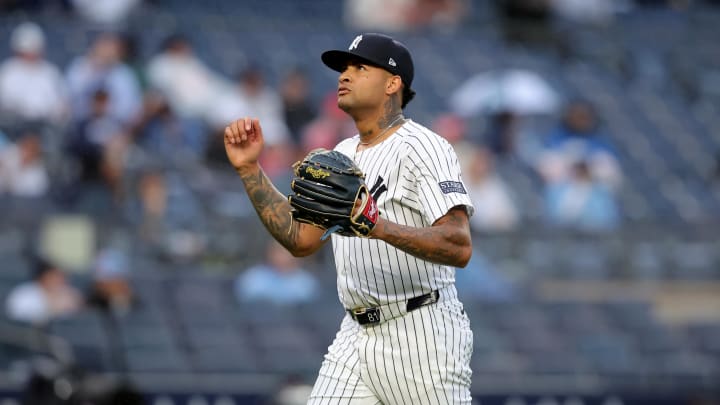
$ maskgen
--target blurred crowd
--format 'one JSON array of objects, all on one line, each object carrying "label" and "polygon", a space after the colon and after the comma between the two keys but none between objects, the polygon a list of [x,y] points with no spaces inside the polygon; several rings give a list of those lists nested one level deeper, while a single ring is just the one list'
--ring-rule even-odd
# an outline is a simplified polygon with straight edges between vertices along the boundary
[{"label": "blurred crowd", "polygon": [[[336,106],[336,93],[316,94],[304,68],[289,66],[277,83],[270,82],[260,66],[248,61],[232,78],[218,72],[197,54],[191,37],[178,33],[166,37],[159,49],[147,58],[139,58],[140,39],[116,29],[141,1],[63,1],[61,6],[102,27],[83,52],[62,67],[46,57],[48,42],[44,28],[30,19],[13,26],[9,40],[10,55],[2,55],[0,74],[0,197],[25,204],[35,201],[51,202],[54,211],[86,214],[128,227],[147,245],[171,244],[178,254],[192,255],[202,249],[202,233],[187,232],[202,224],[202,213],[182,178],[191,172],[227,173],[221,134],[228,122],[242,116],[259,117],[265,133],[266,147],[261,164],[283,193],[289,192],[291,163],[318,147],[330,148],[356,131],[351,119]],[[508,232],[522,227],[528,219],[513,185],[495,168],[508,162],[527,171],[543,186],[539,193],[543,223],[550,227],[602,233],[621,227],[622,215],[616,196],[622,186],[623,171],[594,106],[584,99],[567,100],[534,72],[516,70],[477,73],[452,91],[447,111],[438,111],[427,125],[455,146],[476,211],[471,224],[474,231],[484,233]],[[83,292],[66,279],[67,270],[41,254],[34,255],[30,280],[15,287],[4,300],[9,317],[37,325],[90,307],[121,315],[139,303],[129,280],[128,252],[109,246],[98,251],[87,271],[92,280]],[[275,243],[268,242],[256,265],[239,272],[233,289],[238,302],[260,301],[293,306],[319,297],[321,286],[317,262],[294,259]],[[457,0],[383,2],[389,13],[373,13],[375,1],[347,1],[345,23],[359,30],[397,31],[425,25],[441,25],[447,29],[460,23],[469,2]],[[472,273],[458,275],[469,294],[502,300],[513,296],[513,286],[476,252]],[[30,2],[0,1],[0,8],[38,10],[49,5],[41,0]],[[501,9],[517,11],[517,2],[501,2]],[[550,119],[550,125],[534,126],[537,115]],[[558,7],[567,7],[571,2],[557,2]]]},{"label": "blurred crowd", "polygon": [[15,287],[6,298],[6,311],[10,319],[38,326],[42,326],[54,319],[70,316],[86,308],[96,309],[113,314],[122,315],[130,311],[137,301],[130,286],[127,259],[119,251],[107,249],[100,252],[93,265],[91,276],[92,281],[84,292],[71,284],[68,280],[67,272],[56,264],[41,257],[35,257],[32,264],[30,280]]},{"label": "blurred crowd", "polygon": [[[249,64],[233,78],[224,77],[198,58],[189,39],[175,34],[165,41],[161,50],[144,64],[133,58],[129,38],[110,32],[98,34],[85,54],[79,56],[63,69],[44,58],[45,34],[39,25],[27,21],[14,28],[10,41],[14,54],[4,60],[0,69],[0,109],[2,113],[0,193],[18,198],[50,198],[70,210],[101,206],[105,214],[117,212],[148,223],[168,215],[168,172],[204,167],[222,167],[224,157],[221,134],[228,122],[243,116],[259,117],[266,135],[267,149],[262,158],[263,166],[283,191],[287,191],[290,164],[311,150],[320,147],[331,148],[340,140],[356,132],[351,120],[336,106],[333,92],[314,100],[305,71],[291,68],[277,86],[267,82],[261,69]],[[519,224],[523,216],[513,198],[512,186],[494,172],[494,161],[513,159],[526,166],[544,182],[545,218],[548,224],[594,230],[615,229],[622,215],[614,197],[622,183],[622,170],[593,105],[583,100],[569,101],[555,127],[546,134],[526,123],[523,118],[537,112],[525,107],[525,97],[538,97],[531,94],[508,99],[488,113],[486,129],[481,134],[468,131],[466,110],[442,112],[429,125],[461,150],[466,179],[479,208],[472,224],[479,230],[510,230]],[[468,106],[477,95],[475,79],[470,79],[458,91],[458,105]],[[513,86],[514,76],[508,78],[506,86]]]},{"label": "blurred crowd", "polygon": [[[249,65],[231,79],[217,73],[195,54],[191,40],[179,34],[167,38],[160,51],[145,62],[134,58],[130,38],[113,32],[99,33],[85,53],[76,57],[67,67],[59,67],[44,57],[46,41],[42,26],[26,21],[13,29],[9,42],[13,53],[0,64],[0,109],[3,123],[0,141],[0,195],[19,201],[50,200],[67,212],[91,212],[102,217],[120,218],[147,241],[162,242],[168,228],[197,220],[197,210],[176,208],[172,199],[183,193],[172,180],[183,172],[213,167],[223,171],[222,131],[229,121],[242,116],[260,117],[266,137],[266,150],[262,158],[263,167],[283,192],[288,193],[291,164],[315,147],[329,148],[356,132],[352,122],[336,105],[334,92],[314,100],[305,71],[291,68],[277,86],[268,83],[259,67]],[[522,96],[479,113],[487,113],[488,124],[482,133],[469,133],[468,113],[462,107],[439,114],[429,125],[456,147],[476,210],[471,225],[476,232],[508,232],[522,225],[524,217],[512,186],[494,169],[497,161],[511,161],[526,167],[543,181],[544,221],[550,226],[597,232],[615,229],[622,219],[615,195],[622,183],[622,171],[593,106],[582,100],[570,101],[552,131],[542,134],[523,120],[536,113]],[[265,262],[239,275],[236,289],[239,301],[258,299],[290,304],[313,299],[318,288],[314,273],[305,271],[277,246],[270,246]],[[8,311],[14,318],[42,322],[53,315],[79,308],[81,302],[54,266],[42,261],[36,265],[31,283],[20,286],[8,299]],[[460,87],[456,93],[462,97],[477,97],[477,91]],[[456,104],[464,107],[479,100],[460,100]],[[476,86],[475,79],[471,78],[463,86]]]},{"label": "blurred crowd", "polygon": [[[210,62],[197,36],[180,24],[152,50],[141,30],[127,30],[128,22],[143,7],[163,9],[163,0],[0,0],[0,13],[17,16],[6,38],[9,53],[0,52],[0,207],[6,208],[9,235],[15,225],[27,236],[27,280],[19,281],[14,262],[0,263],[0,270],[12,273],[12,287],[0,291],[0,304],[7,319],[49,328],[53,321],[92,311],[118,318],[128,315],[147,315],[149,309],[181,303],[209,312],[213,302],[231,308],[297,308],[336,296],[330,257],[296,259],[249,221],[256,219],[225,156],[222,135],[226,124],[241,116],[259,117],[267,142],[260,163],[281,192],[289,193],[292,164],[314,148],[331,148],[357,131],[352,120],[336,106],[336,92],[319,90],[315,69],[324,70],[318,54],[270,73],[259,60],[244,59],[231,74]],[[626,197],[633,173],[621,142],[599,101],[582,98],[532,68],[480,64],[453,86],[442,88],[441,108],[414,114],[426,93],[420,92],[406,115],[431,128],[454,145],[475,210],[470,222],[474,234],[489,239],[541,230],[526,250],[541,259],[552,255],[579,258],[590,270],[606,266],[625,274],[621,266],[588,252],[541,243],[545,232],[566,235],[591,245],[596,237],[610,239],[632,223]],[[602,29],[619,13],[633,7],[659,7],[681,11],[695,4],[719,4],[718,0],[498,0],[490,3],[467,0],[344,0],[341,26],[353,32],[417,33],[421,45],[426,32],[436,33],[440,44],[462,28],[483,40],[484,21],[468,21],[472,7],[492,8],[500,45],[525,50],[540,47],[538,54],[553,54],[562,64],[570,60],[572,36],[566,35],[566,23]],[[521,301],[526,287],[513,271],[535,272],[521,252],[502,263],[488,253],[493,243],[477,247],[466,270],[457,272],[457,287],[463,299],[499,303]],[[80,214],[99,230],[95,238],[83,233],[91,245],[87,259],[74,263],[66,257],[79,235],[70,232],[52,240],[60,245],[50,252],[42,239],[43,217]],[[48,8],[89,24],[87,43],[66,62],[51,59],[52,30],[42,24]],[[170,275],[192,287],[171,292],[174,302],[146,302],[158,292],[136,282],[156,268],[179,270]],[[215,290],[192,284],[197,273],[215,276],[223,269],[221,284],[239,307],[231,307]],[[290,378],[277,403],[303,403],[308,387]],[[623,256],[649,257],[648,274],[655,270],[651,247],[640,240],[639,248]],[[720,185],[720,157],[718,153],[711,177]],[[690,263],[703,261],[697,250],[689,250]],[[708,242],[706,250],[710,258],[716,248]],[[711,94],[713,86],[696,86]],[[334,89],[333,78],[322,89]]]},{"label": "blurred crowd", "polygon": [[[356,131],[350,120],[336,107],[334,93],[316,95],[303,68],[289,66],[277,83],[270,82],[259,65],[248,62],[230,78],[218,72],[195,52],[192,38],[179,33],[166,38],[159,50],[147,58],[139,58],[140,38],[117,29],[142,2],[138,0],[106,1],[65,0],[59,4],[102,28],[85,51],[63,67],[46,58],[46,32],[31,19],[14,27],[8,42],[13,55],[4,55],[0,71],[0,194],[21,198],[51,198],[65,208],[81,210],[102,207],[103,213],[118,213],[135,224],[168,222],[173,171],[222,166],[224,159],[221,134],[227,123],[240,116],[259,117],[268,141],[262,164],[283,191],[287,191],[290,164],[315,147],[330,147]],[[543,221],[552,226],[595,231],[613,230],[620,226],[623,216],[616,197],[622,186],[623,170],[598,113],[587,100],[567,100],[533,72],[509,69],[501,72],[484,72],[470,78],[453,92],[447,111],[438,111],[427,124],[459,147],[467,181],[479,210],[472,223],[477,231],[510,230],[522,224],[524,216],[509,183],[495,171],[496,162],[514,160],[542,182]],[[423,26],[456,27],[471,4],[462,0],[422,1],[396,0],[382,3],[386,13],[372,13],[376,6],[374,1],[346,1],[345,24],[357,30],[407,31]],[[549,21],[551,17],[604,20],[629,3],[618,1],[527,1],[505,0],[498,3],[499,15],[512,21],[525,20]],[[33,11],[48,7],[51,2],[3,0],[0,9]],[[550,128],[534,126],[530,117],[540,115],[558,118]],[[642,1],[637,4],[667,4],[681,8],[686,2]],[[485,120],[482,129],[467,124],[481,114]],[[507,25],[532,31],[530,23]]]},{"label": "blurred crowd", "polygon": [[[337,108],[335,92],[316,94],[304,68],[289,66],[277,83],[269,81],[261,67],[248,61],[232,78],[218,72],[197,54],[191,37],[178,33],[168,36],[149,58],[139,58],[140,39],[116,29],[142,2],[137,0],[109,1],[71,0],[59,4],[102,28],[85,50],[63,67],[46,58],[47,32],[30,18],[14,27],[8,40],[12,55],[3,55],[0,75],[0,197],[17,201],[49,200],[59,211],[87,213],[132,227],[143,242],[159,244],[168,242],[187,254],[202,248],[202,235],[167,231],[197,228],[203,217],[181,178],[188,172],[227,173],[221,135],[227,123],[241,116],[259,117],[267,141],[261,164],[282,192],[288,193],[292,163],[317,147],[329,148],[356,132],[352,120]],[[541,187],[537,192],[541,223],[549,227],[594,233],[616,230],[623,224],[623,210],[617,198],[623,187],[623,168],[601,117],[590,101],[564,96],[535,72],[511,69],[477,73],[452,90],[446,111],[436,111],[428,125],[454,145],[463,166],[464,179],[476,208],[471,224],[475,233],[509,232],[523,227],[529,218],[511,182],[496,168],[509,163],[526,171]],[[458,0],[382,2],[388,13],[373,13],[375,1],[346,1],[345,24],[359,30],[403,31],[423,26],[441,26],[449,29],[460,24],[470,2]],[[303,301],[315,296],[318,287],[313,275],[271,243],[264,260],[238,277],[236,288],[238,300]],[[35,267],[32,284],[22,286],[7,303],[13,317],[40,320],[78,306],[77,294],[70,291],[50,265],[42,261]],[[499,14],[510,19],[544,19],[549,15],[604,20],[623,2],[591,2],[590,12],[577,13],[578,1],[509,1],[498,2]],[[43,312],[36,308],[31,316],[18,309],[31,297],[39,297],[41,292],[61,294],[61,298],[45,297]],[[22,2],[0,1],[2,10],[40,10],[49,3],[42,1]],[[488,268],[479,255],[473,266],[481,271]],[[476,283],[505,286],[500,278]],[[540,116],[550,125],[535,125]]]}]

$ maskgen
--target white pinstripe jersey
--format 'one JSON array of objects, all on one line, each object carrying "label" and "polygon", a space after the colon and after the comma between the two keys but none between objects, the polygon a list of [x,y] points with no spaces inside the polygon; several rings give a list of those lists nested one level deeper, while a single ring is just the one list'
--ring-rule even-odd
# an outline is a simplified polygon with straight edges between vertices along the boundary
[{"label": "white pinstripe jersey", "polygon": [[[443,138],[425,127],[410,120],[406,121],[392,136],[380,143],[364,150],[355,152],[360,140],[358,135],[340,142],[335,149],[352,158],[364,172],[367,185],[376,199],[381,216],[392,222],[415,227],[428,227],[454,207],[463,205],[471,216],[473,208],[462,179],[458,159],[451,145]],[[408,299],[454,284],[455,270],[452,266],[442,265],[424,261],[404,252],[381,240],[341,236],[333,234],[332,238],[338,281],[338,292],[342,304],[349,309],[361,306],[376,306]]]}]

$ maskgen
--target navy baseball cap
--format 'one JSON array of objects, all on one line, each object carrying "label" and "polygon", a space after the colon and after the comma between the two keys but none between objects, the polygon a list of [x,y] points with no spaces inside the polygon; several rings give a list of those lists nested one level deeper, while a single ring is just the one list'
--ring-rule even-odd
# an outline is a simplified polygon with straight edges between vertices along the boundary
[{"label": "navy baseball cap", "polygon": [[347,50],[331,50],[324,52],[321,56],[322,62],[335,71],[342,72],[345,67],[348,60],[352,58],[357,58],[384,69],[395,75],[399,75],[407,88],[410,88],[414,75],[414,65],[409,51],[402,43],[386,35],[374,33],[365,33],[355,37],[349,46]]}]

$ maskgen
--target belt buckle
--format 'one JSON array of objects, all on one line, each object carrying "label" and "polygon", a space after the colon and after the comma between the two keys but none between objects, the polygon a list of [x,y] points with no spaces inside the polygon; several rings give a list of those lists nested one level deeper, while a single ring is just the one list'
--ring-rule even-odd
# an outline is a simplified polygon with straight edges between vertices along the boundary
[{"label": "belt buckle", "polygon": [[371,324],[375,324],[380,323],[380,311],[378,307],[370,308],[366,308],[362,307],[360,308],[356,308],[351,310],[354,318],[358,323],[362,325]]}]

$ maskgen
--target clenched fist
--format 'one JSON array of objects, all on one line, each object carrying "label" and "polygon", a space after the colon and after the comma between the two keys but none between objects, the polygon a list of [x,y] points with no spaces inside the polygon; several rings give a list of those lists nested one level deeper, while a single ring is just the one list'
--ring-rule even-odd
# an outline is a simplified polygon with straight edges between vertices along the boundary
[{"label": "clenched fist", "polygon": [[258,119],[253,119],[246,117],[234,121],[225,128],[224,137],[224,143],[227,156],[230,162],[237,171],[243,167],[256,164],[264,143],[263,133]]}]

